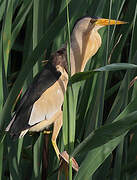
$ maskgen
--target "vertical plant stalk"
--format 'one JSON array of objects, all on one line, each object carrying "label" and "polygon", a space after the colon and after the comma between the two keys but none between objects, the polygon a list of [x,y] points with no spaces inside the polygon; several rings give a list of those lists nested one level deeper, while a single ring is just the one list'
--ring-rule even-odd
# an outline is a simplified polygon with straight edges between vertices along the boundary
[{"label": "vertical plant stalk", "polygon": [[[67,55],[68,71],[68,77],[70,80],[71,76],[71,70],[70,55],[70,49],[71,45],[70,38],[70,28],[69,13],[68,0],[66,0],[67,12],[67,30],[68,34],[67,41]],[[67,92],[66,96],[68,113],[67,112],[68,118],[67,117],[68,123],[68,141],[69,145],[68,143],[69,154],[71,153],[72,148],[70,142],[71,144],[70,130],[71,130],[70,126],[71,128],[70,114],[70,110],[69,106],[70,102],[69,103],[70,97],[69,99],[69,95]],[[72,160],[69,155],[69,179],[70,180],[72,180]],[[72,85],[73,84],[69,84],[70,88],[69,88],[72,93],[71,93],[73,96]]]},{"label": "vertical plant stalk", "polygon": [[[32,179],[34,179],[34,177],[38,179],[46,179],[47,177],[47,158],[46,160],[47,152],[47,147],[45,141],[48,143],[48,141],[46,137],[46,135],[44,135],[44,139],[41,133],[37,140],[34,139],[33,152],[33,172]],[[41,5],[43,2],[43,0],[37,1],[38,0],[34,0],[33,3],[33,34],[32,43],[33,51],[37,46],[39,41],[43,34],[43,14]],[[37,61],[33,68],[33,77],[39,72],[40,62],[41,61]],[[39,24],[39,19],[41,19],[41,24]],[[37,59],[40,60],[40,57]],[[44,145],[43,143],[42,141],[44,141]]]},{"label": "vertical plant stalk", "polygon": [[[105,92],[107,81],[108,74],[105,72],[102,73],[102,77],[101,90],[102,88],[100,99],[100,104],[98,117],[98,121],[96,127],[96,128],[101,126],[102,124],[103,119],[104,103],[104,98]],[[110,43],[109,38],[110,40],[110,26],[109,24],[107,31],[107,37],[106,52],[106,58],[104,64],[105,65],[107,64],[108,60],[109,49]],[[111,14],[112,4],[112,0],[110,1],[109,10],[109,21],[111,18]]]},{"label": "vertical plant stalk", "polygon": [[[110,43],[109,38],[110,40],[110,26],[109,24],[107,31],[108,29],[107,34],[107,42],[106,53],[106,57],[105,66],[108,60],[109,47]],[[111,18],[111,14],[112,4],[112,0],[110,2],[110,6],[109,10],[110,8],[109,13],[109,21]]]},{"label": "vertical plant stalk", "polygon": [[[3,12],[4,14],[3,18],[1,31],[0,34],[1,35],[0,38],[0,113],[1,113],[3,109],[3,105],[5,102],[8,95],[7,77],[8,69],[9,54],[10,50],[11,36],[11,28],[12,18],[13,4],[12,0],[10,1],[5,1],[5,7]],[[0,133],[0,179],[3,179],[4,163],[3,165],[4,151],[4,143],[3,141],[6,135],[3,131],[1,135]],[[1,126],[1,122],[0,124]]]},{"label": "vertical plant stalk", "polygon": [[[123,0],[120,8],[118,12],[116,20],[118,20],[122,11],[123,7],[125,3],[125,0]],[[109,42],[111,43],[114,37],[115,29],[116,29],[116,25],[115,25],[112,32],[111,38]]]},{"label": "vertical plant stalk", "polygon": [[67,9],[66,7],[67,11],[67,30],[68,34],[67,41],[67,56],[68,70],[68,74],[70,80],[71,75],[71,71],[70,58],[70,49],[71,45],[70,38],[70,27],[69,14],[68,0],[66,0]]},{"label": "vertical plant stalk", "polygon": [[135,30],[135,26],[137,18],[137,3],[136,5],[135,14],[133,20],[133,27],[131,39],[131,42],[129,54],[129,63],[132,63],[132,56],[133,52],[132,54],[133,48],[133,46],[134,42],[133,44],[134,40]]},{"label": "vertical plant stalk", "polygon": [[3,38],[3,54],[4,60],[5,72],[6,78],[7,76],[8,68],[9,52],[10,54],[11,44],[11,30],[12,20],[13,6],[13,2],[12,0],[8,2],[7,0],[7,6],[6,10],[3,25],[4,23]]}]

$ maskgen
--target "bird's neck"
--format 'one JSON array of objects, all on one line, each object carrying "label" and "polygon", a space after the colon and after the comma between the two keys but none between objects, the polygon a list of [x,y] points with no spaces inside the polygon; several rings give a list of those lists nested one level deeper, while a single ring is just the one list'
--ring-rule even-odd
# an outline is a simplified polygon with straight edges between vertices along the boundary
[{"label": "bird's neck", "polygon": [[75,73],[83,71],[87,62],[97,51],[101,45],[101,38],[98,32],[96,31],[91,31],[90,33],[84,34],[76,32],[73,32],[71,36],[71,47],[70,51],[71,71],[72,76]]}]

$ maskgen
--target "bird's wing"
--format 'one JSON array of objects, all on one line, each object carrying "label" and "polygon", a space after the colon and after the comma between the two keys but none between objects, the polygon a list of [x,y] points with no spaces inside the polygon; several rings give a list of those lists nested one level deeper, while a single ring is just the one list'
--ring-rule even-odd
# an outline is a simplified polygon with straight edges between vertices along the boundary
[{"label": "bird's wing", "polygon": [[43,93],[57,81],[61,75],[61,73],[57,71],[55,67],[52,64],[48,62],[45,67],[34,79],[33,83],[32,83],[24,94],[17,109],[11,122],[7,130],[9,130],[12,137],[13,136],[18,137],[21,131],[22,131],[30,127],[30,126],[28,123],[34,103],[38,100]]}]

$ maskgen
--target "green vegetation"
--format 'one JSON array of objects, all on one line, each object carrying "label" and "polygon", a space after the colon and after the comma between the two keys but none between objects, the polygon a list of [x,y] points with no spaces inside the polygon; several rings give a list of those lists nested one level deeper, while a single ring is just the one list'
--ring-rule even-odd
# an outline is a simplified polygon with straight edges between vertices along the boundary
[{"label": "green vegetation", "polygon": [[[65,98],[63,111],[64,121],[63,127],[58,138],[58,145],[61,151],[67,150],[70,155],[70,161],[73,156],[76,160],[80,167],[78,172],[73,172],[70,164],[69,169],[69,179],[80,180],[133,180],[137,179],[137,101],[137,84],[136,80],[137,66],[137,32],[137,4],[136,0],[95,0],[71,0],[65,1],[59,0],[38,0],[0,0],[0,180],[38,180],[42,178],[42,160],[44,136],[43,133],[31,135],[27,134],[24,138],[16,141],[12,141],[9,136],[5,134],[4,130],[10,121],[16,104],[19,100],[18,96],[21,91],[24,92],[32,81],[34,76],[42,69],[42,61],[48,59],[51,53],[60,48],[63,43],[68,41],[68,58],[69,56],[70,39],[69,35],[76,20],[84,15],[95,16],[113,19],[118,19],[129,23],[125,25],[101,28],[100,32],[102,39],[102,45],[98,52],[88,63],[83,73],[79,73],[70,78],[67,91]],[[48,142],[48,166],[45,170],[48,180],[57,180],[59,163],[50,141],[51,135],[47,136]],[[66,1],[68,3],[68,10]]]}]

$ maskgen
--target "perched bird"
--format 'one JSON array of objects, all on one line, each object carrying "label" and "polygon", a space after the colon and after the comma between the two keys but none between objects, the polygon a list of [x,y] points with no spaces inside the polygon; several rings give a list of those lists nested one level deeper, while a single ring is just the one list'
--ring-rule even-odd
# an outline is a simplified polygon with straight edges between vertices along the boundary
[{"label": "perched bird", "polygon": [[[68,69],[67,58],[66,43],[59,50],[52,54],[50,59],[41,72],[35,77],[33,82],[24,94],[16,111],[11,121],[6,129],[10,134],[14,138],[23,137],[28,131],[37,132],[45,130],[43,129],[48,129],[51,124],[53,125],[52,143],[58,158],[60,153],[56,143],[56,140],[63,123],[62,116],[62,106],[64,99],[64,94],[66,90],[68,81]],[[98,32],[99,29],[107,25],[123,24],[126,22],[99,18],[84,17],[77,21],[72,31],[71,38],[70,56],[71,70],[71,75],[75,74],[75,73],[83,71],[85,66],[87,62],[92,56],[96,54],[101,45],[101,38]]]}]

